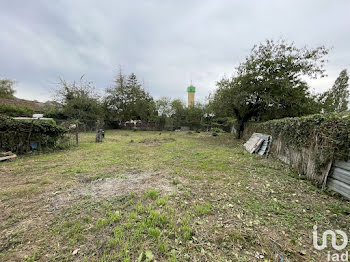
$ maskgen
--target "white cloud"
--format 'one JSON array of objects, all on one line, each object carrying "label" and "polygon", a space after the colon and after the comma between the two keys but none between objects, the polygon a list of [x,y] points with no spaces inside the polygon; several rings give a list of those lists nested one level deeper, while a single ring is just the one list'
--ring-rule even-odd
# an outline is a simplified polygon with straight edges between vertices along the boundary
[{"label": "white cloud", "polygon": [[253,45],[266,39],[283,37],[300,45],[318,46],[324,44],[329,47],[333,46],[327,68],[329,77],[308,82],[317,92],[323,91],[331,86],[341,70],[350,67],[350,36],[347,32],[350,25],[349,11],[350,1],[272,1],[190,1],[92,1],[82,0],[70,1],[66,0],[58,1],[41,0],[28,2],[13,0],[2,4],[0,11],[0,56],[3,60],[0,64],[0,75],[18,80],[18,95],[22,97],[41,100],[47,99],[50,95],[49,90],[60,75],[69,80],[77,79],[83,74],[101,90],[111,85],[115,73],[119,65],[123,66],[126,73],[135,72],[140,79],[144,79],[147,88],[154,97],[166,96],[186,98],[186,87],[192,80],[197,87],[197,98],[203,101],[210,91],[215,90],[215,83],[223,74],[230,75],[237,64],[244,59]]}]

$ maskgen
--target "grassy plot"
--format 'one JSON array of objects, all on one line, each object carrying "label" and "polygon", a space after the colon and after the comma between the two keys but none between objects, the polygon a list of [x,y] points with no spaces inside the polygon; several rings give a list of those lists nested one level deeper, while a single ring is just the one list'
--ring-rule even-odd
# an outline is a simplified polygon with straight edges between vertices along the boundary
[{"label": "grassy plot", "polygon": [[318,189],[311,182],[301,179],[280,162],[247,153],[242,146],[242,141],[236,140],[229,135],[213,137],[206,133],[166,132],[144,132],[108,131],[104,143],[94,144],[94,134],[82,134],[80,146],[64,151],[21,158],[14,162],[0,164],[0,260],[9,261],[199,261],[277,261],[325,261],[328,249],[317,251],[312,246],[312,226],[318,224],[319,236],[326,229],[337,229],[348,230],[350,209],[349,202]]}]

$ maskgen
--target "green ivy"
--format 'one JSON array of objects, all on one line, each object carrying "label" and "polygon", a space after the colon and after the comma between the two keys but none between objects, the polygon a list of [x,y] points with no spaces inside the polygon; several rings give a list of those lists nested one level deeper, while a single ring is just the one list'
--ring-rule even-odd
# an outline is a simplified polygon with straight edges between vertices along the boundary
[{"label": "green ivy", "polygon": [[19,153],[21,153],[26,150],[30,129],[32,129],[30,139],[30,141],[35,141],[39,142],[42,148],[55,148],[58,140],[63,137],[66,132],[66,129],[60,126],[57,126],[53,119],[52,121],[32,120],[16,120],[9,117],[4,116],[0,116],[0,148],[3,150],[10,150]]},{"label": "green ivy", "polygon": [[350,115],[349,111],[344,113],[316,114],[302,117],[288,118],[273,120],[248,126],[248,130],[261,132],[269,134],[274,138],[279,138],[289,147],[298,149],[303,148],[311,148],[313,151],[317,170],[321,170],[323,168],[332,160],[349,160],[350,138]]}]

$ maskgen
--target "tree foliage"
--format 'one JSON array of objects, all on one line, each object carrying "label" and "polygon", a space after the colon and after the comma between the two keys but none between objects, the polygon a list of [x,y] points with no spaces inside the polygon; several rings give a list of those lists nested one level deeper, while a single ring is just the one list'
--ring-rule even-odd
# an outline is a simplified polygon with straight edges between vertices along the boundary
[{"label": "tree foliage", "polygon": [[120,70],[114,82],[114,86],[106,90],[107,95],[104,100],[104,106],[106,110],[106,114],[108,119],[115,119],[123,121],[134,120],[142,120],[147,121],[152,120],[156,113],[156,109],[154,101],[151,95],[147,92],[144,89],[137,79],[136,75],[133,73],[127,77],[123,75],[121,70]]},{"label": "tree foliage", "polygon": [[211,106],[217,116],[225,117],[232,116],[236,117],[238,134],[242,133],[245,123],[253,118],[260,120],[266,120],[294,116],[300,116],[317,112],[319,108],[314,96],[310,94],[308,85],[303,78],[305,76],[315,78],[324,76],[324,57],[328,54],[328,50],[323,46],[312,49],[306,47],[298,48],[292,43],[288,43],[282,40],[276,42],[272,40],[268,40],[264,43],[254,46],[249,56],[236,68],[235,73],[231,78],[224,78],[217,83],[218,88],[211,100]]},{"label": "tree foliage", "polygon": [[172,113],[171,117],[173,122],[173,125],[174,129],[177,129],[181,127],[182,126],[186,126],[185,120],[186,118],[186,106],[184,102],[179,99],[174,99],[171,103]]},{"label": "tree foliage", "polygon": [[156,110],[157,114],[156,123],[159,129],[161,130],[166,129],[167,125],[168,127],[172,125],[171,117],[173,113],[173,110],[171,106],[171,102],[172,102],[171,98],[167,97],[161,97],[161,98],[155,101]]},{"label": "tree foliage", "polygon": [[3,115],[15,117],[21,116],[22,117],[32,117],[33,113],[34,115],[34,111],[32,108],[24,106],[19,106],[4,104],[0,104],[0,115]]},{"label": "tree foliage", "polygon": [[13,99],[15,91],[13,87],[15,85],[15,81],[8,79],[0,79],[0,98],[2,98]]},{"label": "tree foliage", "polygon": [[169,117],[173,114],[173,110],[172,105],[171,107],[172,102],[171,98],[167,97],[161,97],[160,99],[156,100],[156,108],[158,115],[158,116],[162,116]]},{"label": "tree foliage", "polygon": [[342,70],[340,74],[336,80],[332,88],[324,93],[320,96],[320,102],[322,103],[322,107],[325,113],[326,112],[342,112],[347,110],[348,109],[349,97],[350,93],[348,88],[349,86],[349,77],[345,68],[344,70]]},{"label": "tree foliage", "polygon": [[78,82],[74,81],[70,83],[62,79],[60,81],[57,91],[56,100],[63,106],[62,111],[63,115],[69,119],[73,119],[81,121],[93,120],[97,120],[102,118],[102,109],[99,97],[96,93],[92,82],[86,81],[81,78]]},{"label": "tree foliage", "polygon": [[158,115],[157,120],[158,127],[161,129],[178,129],[182,126],[187,126],[192,130],[196,129],[207,128],[207,124],[204,120],[204,116],[206,112],[206,106],[199,103],[197,103],[193,106],[189,107],[186,107],[185,103],[179,99],[172,100],[166,97],[163,97],[156,101],[156,107]]}]

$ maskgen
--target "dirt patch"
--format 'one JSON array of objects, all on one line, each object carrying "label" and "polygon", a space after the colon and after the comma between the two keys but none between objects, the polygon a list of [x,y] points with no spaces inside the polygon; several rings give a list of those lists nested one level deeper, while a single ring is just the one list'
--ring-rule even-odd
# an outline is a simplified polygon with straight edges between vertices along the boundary
[{"label": "dirt patch", "polygon": [[81,183],[79,186],[64,192],[55,192],[53,196],[50,197],[48,208],[52,211],[69,206],[70,205],[81,198],[89,197],[94,201],[110,198],[127,194],[132,192],[139,193],[143,193],[149,189],[155,189],[168,194],[176,190],[176,187],[167,179],[159,173],[151,172],[145,172],[137,173],[133,172],[124,174],[118,177],[110,178],[100,179],[85,183]]},{"label": "dirt patch", "polygon": [[154,138],[147,138],[142,140],[138,143],[140,143],[148,145],[158,145],[164,143],[177,141],[176,140],[175,138],[160,138],[162,139]]}]

